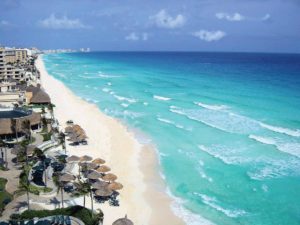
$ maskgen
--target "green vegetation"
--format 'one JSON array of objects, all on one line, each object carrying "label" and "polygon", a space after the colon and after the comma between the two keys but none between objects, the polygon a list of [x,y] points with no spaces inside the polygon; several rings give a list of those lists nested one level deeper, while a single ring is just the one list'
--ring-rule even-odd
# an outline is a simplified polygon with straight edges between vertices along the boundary
[{"label": "green vegetation", "polygon": [[52,190],[52,188],[44,187],[38,187],[31,184],[28,185],[27,179],[29,172],[31,168],[30,166],[24,166],[24,168],[20,175],[19,185],[20,187],[20,192],[25,192],[25,188],[26,189],[31,193],[37,195],[41,194],[39,193],[42,192],[46,192],[44,193],[51,192]]},{"label": "green vegetation", "polygon": [[101,220],[102,222],[103,218],[103,213],[101,210],[99,213],[95,214],[94,212],[93,216],[91,210],[88,209],[77,205],[78,206],[73,206],[66,208],[61,208],[53,210],[27,210],[25,211],[21,214],[12,214],[11,219],[12,220],[18,221],[23,220],[27,220],[32,219],[36,217],[40,218],[57,215],[73,216],[79,219],[86,225],[98,225]]},{"label": "green vegetation", "polygon": [[47,141],[51,140],[52,132],[48,132],[50,133],[44,133],[42,134],[43,138],[44,143],[46,141]]},{"label": "green vegetation", "polygon": [[7,181],[6,179],[2,178],[0,178],[0,216],[1,216],[4,209],[7,204],[12,201],[13,197],[13,196],[6,191],[5,188]]}]

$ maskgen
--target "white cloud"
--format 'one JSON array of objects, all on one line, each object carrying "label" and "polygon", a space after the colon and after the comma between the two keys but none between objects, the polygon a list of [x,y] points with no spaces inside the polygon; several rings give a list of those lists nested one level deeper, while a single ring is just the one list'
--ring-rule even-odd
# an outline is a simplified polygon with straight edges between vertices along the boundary
[{"label": "white cloud", "polygon": [[251,21],[268,21],[271,17],[271,15],[270,14],[266,14],[266,15],[260,18],[251,17],[247,17],[237,12],[232,14],[228,13],[220,12],[215,14],[216,18],[220,19],[221,20],[226,20],[232,22],[237,22],[246,20]]},{"label": "white cloud", "polygon": [[12,25],[11,24],[11,23],[5,20],[1,20],[0,23],[0,27],[4,27]]},{"label": "white cloud", "polygon": [[55,29],[84,29],[91,28],[91,27],[84,24],[78,19],[70,19],[66,16],[60,17],[60,18],[55,16],[55,14],[51,14],[50,17],[47,18],[43,20],[40,20],[38,24],[42,27],[44,28]]},{"label": "white cloud", "polygon": [[263,21],[267,21],[271,19],[271,15],[269,14],[267,14],[260,19]]},{"label": "white cloud", "polygon": [[223,38],[227,35],[226,34],[224,31],[219,31],[221,30],[213,31],[202,30],[192,33],[192,35],[200,39],[208,42],[221,40]]},{"label": "white cloud", "polygon": [[132,41],[137,41],[141,40],[143,41],[147,41],[149,37],[149,34],[147,33],[140,33],[132,32],[126,36],[125,39],[125,40]]},{"label": "white cloud", "polygon": [[239,13],[235,13],[231,14],[227,13],[220,12],[222,13],[216,13],[216,17],[219,19],[224,19],[230,21],[242,21],[246,19],[247,18]]},{"label": "white cloud", "polygon": [[162,10],[149,18],[159,27],[171,29],[182,27],[186,22],[186,18],[181,14],[179,14],[174,17],[170,16],[166,10]]}]

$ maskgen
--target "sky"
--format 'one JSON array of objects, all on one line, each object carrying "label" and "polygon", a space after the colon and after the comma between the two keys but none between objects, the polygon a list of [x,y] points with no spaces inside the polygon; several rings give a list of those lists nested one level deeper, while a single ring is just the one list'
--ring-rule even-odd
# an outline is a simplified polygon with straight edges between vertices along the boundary
[{"label": "sky", "polygon": [[88,47],[93,50],[110,51],[216,51],[239,52],[277,52],[300,53],[300,0],[147,0],[15,0],[0,0],[0,45],[22,47],[37,47],[41,49],[49,49],[68,48],[75,49]]}]

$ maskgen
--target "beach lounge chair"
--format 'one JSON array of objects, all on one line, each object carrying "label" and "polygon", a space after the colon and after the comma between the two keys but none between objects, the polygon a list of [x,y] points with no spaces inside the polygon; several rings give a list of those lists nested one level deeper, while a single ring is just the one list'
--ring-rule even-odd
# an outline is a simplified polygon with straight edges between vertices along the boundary
[{"label": "beach lounge chair", "polygon": [[56,222],[56,217],[54,216],[52,216],[50,222],[52,225],[54,225]]}]

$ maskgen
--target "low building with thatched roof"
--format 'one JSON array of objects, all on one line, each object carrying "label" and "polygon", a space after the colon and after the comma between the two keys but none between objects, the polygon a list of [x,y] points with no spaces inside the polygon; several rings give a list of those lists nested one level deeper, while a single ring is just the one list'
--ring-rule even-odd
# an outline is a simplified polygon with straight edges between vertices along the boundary
[{"label": "low building with thatched roof", "polygon": [[49,96],[46,92],[41,89],[35,93],[30,100],[30,104],[44,104],[46,105],[51,103],[51,100]]},{"label": "low building with thatched roof", "polygon": [[0,108],[0,137],[5,140],[10,141],[11,139],[12,143],[16,136],[20,137],[24,136],[24,131],[22,127],[23,122],[28,120],[30,123],[31,130],[36,130],[41,128],[41,115],[30,110],[17,109],[5,108]]},{"label": "low building with thatched roof", "polygon": [[50,104],[51,102],[51,100],[49,96],[45,91],[40,88],[40,85],[36,86],[31,85],[27,87],[25,91],[26,98],[26,102],[30,104]]}]

